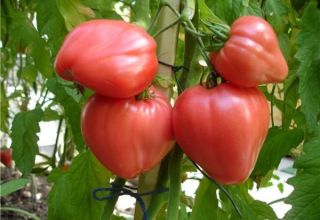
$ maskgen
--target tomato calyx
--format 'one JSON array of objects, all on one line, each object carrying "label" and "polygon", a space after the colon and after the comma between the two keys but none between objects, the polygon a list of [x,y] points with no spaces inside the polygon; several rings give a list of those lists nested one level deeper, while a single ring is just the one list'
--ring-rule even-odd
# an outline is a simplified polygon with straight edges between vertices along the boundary
[{"label": "tomato calyx", "polygon": [[146,89],[139,94],[135,96],[135,97],[137,101],[141,101],[151,99],[155,96],[155,93],[151,90],[149,89],[150,87]]}]

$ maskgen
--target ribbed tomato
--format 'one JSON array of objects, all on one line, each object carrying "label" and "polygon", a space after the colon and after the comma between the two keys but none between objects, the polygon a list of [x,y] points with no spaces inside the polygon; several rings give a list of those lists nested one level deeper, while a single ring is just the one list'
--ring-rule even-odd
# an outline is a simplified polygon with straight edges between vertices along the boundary
[{"label": "ribbed tomato", "polygon": [[260,17],[252,16],[244,16],[239,18],[232,24],[229,38],[219,52],[213,52],[211,55],[211,60],[212,64],[223,78],[232,83],[242,87],[252,87],[267,83],[274,83],[279,82],[285,79],[288,73],[288,67],[285,59],[281,51],[275,34],[270,24]]},{"label": "ribbed tomato", "polygon": [[157,91],[151,90],[151,98],[144,100],[137,100],[134,97],[125,99],[115,99],[106,97],[99,95],[95,95],[89,99],[83,110],[81,122],[82,131],[85,142],[100,162],[115,174],[121,177],[130,179],[135,177],[141,173],[149,170],[155,166],[169,151],[172,148],[174,141],[172,126],[172,108],[167,98]]},{"label": "ribbed tomato", "polygon": [[64,79],[76,82],[95,91],[100,94],[111,97],[128,97],[136,95],[145,89],[152,81],[156,73],[158,65],[156,54],[156,44],[153,38],[141,28],[133,24],[127,23],[123,21],[101,19],[99,20],[94,20],[82,23],[69,33],[58,53],[55,62],[55,70]]},{"label": "ribbed tomato", "polygon": [[207,89],[201,86],[192,87],[184,91],[177,100],[173,109],[173,122],[174,132],[178,143],[185,153],[193,160],[197,163],[215,180],[223,184],[235,184],[243,182],[247,179],[254,167],[259,153],[268,131],[269,121],[269,110],[267,101],[262,92],[255,88],[240,88],[228,83],[224,83],[212,89]]}]

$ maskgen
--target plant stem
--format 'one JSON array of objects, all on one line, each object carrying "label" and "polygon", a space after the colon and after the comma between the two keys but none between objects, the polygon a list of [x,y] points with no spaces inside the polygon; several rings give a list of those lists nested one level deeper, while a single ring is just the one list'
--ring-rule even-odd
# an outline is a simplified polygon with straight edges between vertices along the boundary
[{"label": "plant stem", "polygon": [[42,220],[34,214],[18,208],[8,207],[1,207],[0,210],[3,211],[12,211],[23,215],[28,217],[29,218],[36,220]]},{"label": "plant stem", "polygon": [[287,198],[282,198],[275,200],[268,203],[268,205],[271,205],[277,203],[282,202]]},{"label": "plant stem", "polygon": [[183,155],[182,151],[178,145],[176,145],[172,153],[169,164],[169,181],[170,179],[169,186],[169,196],[167,212],[167,220],[174,220],[178,219],[179,211],[180,196],[181,186],[180,178],[181,168],[181,163]]},{"label": "plant stem", "polygon": [[58,126],[56,138],[53,152],[51,162],[52,160],[51,164],[52,168],[55,168],[56,166],[56,153],[57,151],[59,138],[62,125],[63,120],[64,119],[60,118]]},{"label": "plant stem", "polygon": [[[113,198],[108,200],[107,201],[104,207],[103,213],[101,219],[102,220],[109,220],[111,217],[113,213],[115,205],[116,205],[118,198],[118,196],[111,196],[117,194],[117,191],[111,191],[109,196]],[[126,180],[122,178],[118,177],[117,177],[114,182],[114,185],[120,188],[125,184]]]},{"label": "plant stem", "polygon": [[275,123],[274,122],[274,112],[273,108],[274,104],[274,96],[276,85],[275,83],[272,88],[270,102],[271,108],[270,106],[271,120],[272,127],[274,127]]},{"label": "plant stem", "polygon": [[[149,218],[154,220],[158,212],[161,208],[168,197],[167,193],[163,193],[159,194],[156,194],[152,195],[148,209]],[[168,154],[162,161],[160,166],[158,179],[156,184],[155,189],[161,189],[167,187],[169,175],[168,177],[168,168],[169,164],[170,154]]]}]

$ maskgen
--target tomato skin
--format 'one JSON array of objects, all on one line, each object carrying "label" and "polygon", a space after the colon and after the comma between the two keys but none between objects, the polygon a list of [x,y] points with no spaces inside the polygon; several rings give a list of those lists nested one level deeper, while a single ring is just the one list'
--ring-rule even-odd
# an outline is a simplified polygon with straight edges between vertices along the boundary
[{"label": "tomato skin", "polygon": [[173,109],[173,126],[175,135],[178,143],[183,150],[191,159],[197,163],[215,180],[222,184],[237,184],[246,180],[253,169],[259,153],[268,131],[269,121],[269,110],[267,101],[262,92],[255,88],[244,89],[228,83],[224,83],[212,89],[207,89],[200,86],[191,87],[183,92],[177,100]]},{"label": "tomato skin", "polygon": [[4,148],[0,149],[0,159],[1,163],[2,163],[7,167],[11,168],[12,166],[12,149],[10,148]]},{"label": "tomato skin", "polygon": [[229,38],[221,50],[216,54],[214,51],[211,55],[211,62],[212,64],[223,78],[232,83],[242,87],[254,87],[260,85],[260,84],[280,82],[286,78],[288,74],[288,67],[285,59],[280,49],[275,33],[270,24],[260,17],[252,16],[244,16],[239,18],[232,24]]},{"label": "tomato skin", "polygon": [[156,44],[153,38],[146,33],[143,29],[133,24],[114,20],[99,19],[82,23],[69,33],[65,39],[63,44],[58,53],[55,62],[55,70],[64,80],[74,81],[99,93],[106,96],[118,98],[131,97],[141,92],[150,84],[154,77],[158,67],[158,61],[156,55]]},{"label": "tomato skin", "polygon": [[174,139],[172,125],[172,108],[167,98],[158,92],[153,91],[154,95],[151,99],[143,100],[136,100],[134,97],[125,99],[116,99],[95,95],[91,97],[84,107],[81,120],[82,133],[86,143],[99,161],[115,174],[121,177],[128,179],[136,177],[141,173],[152,169],[167,154],[174,144]]}]

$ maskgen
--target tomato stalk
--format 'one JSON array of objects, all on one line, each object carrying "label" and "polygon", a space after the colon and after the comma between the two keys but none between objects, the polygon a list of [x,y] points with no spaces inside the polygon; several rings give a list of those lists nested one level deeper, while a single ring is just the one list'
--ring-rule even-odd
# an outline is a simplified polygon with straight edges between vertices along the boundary
[{"label": "tomato stalk", "polygon": [[[113,199],[108,199],[104,207],[103,213],[101,219],[111,219],[112,214],[116,203],[118,199],[118,196],[114,196],[118,193],[116,190],[112,191],[111,191],[109,196]],[[114,185],[120,188],[125,185],[126,180],[122,178],[118,177],[117,177],[114,182]]]},{"label": "tomato stalk", "polygon": [[[172,25],[173,22],[177,20],[177,15],[180,4],[180,0],[172,0],[169,7],[170,7],[175,11],[173,12],[167,7],[163,7],[168,3],[164,2],[160,3],[158,11],[156,15],[159,19],[155,18],[151,22],[155,25],[154,29],[156,32],[163,29],[167,27],[171,24],[171,26],[164,32],[159,33],[156,37],[157,46],[158,50],[158,59],[163,62],[169,64],[174,64],[175,60],[176,48],[178,33],[178,28],[177,24]],[[160,175],[159,170],[159,166],[150,171],[144,174],[139,176],[138,193],[141,193],[154,190],[156,186],[160,186],[167,182],[166,175]],[[159,197],[163,197],[162,193],[160,194],[152,195],[152,199],[148,196],[143,197],[144,202],[146,206],[150,212],[151,216],[156,216],[160,208],[163,201]],[[172,68],[165,65],[160,64],[158,68],[158,74],[161,74],[171,76],[172,72]],[[140,208],[136,204],[135,215],[135,219],[142,219],[142,213]],[[165,169],[167,162],[165,159],[161,166]],[[153,30],[153,27],[149,27],[149,30]]]},{"label": "tomato stalk", "polygon": [[183,156],[183,152],[182,151],[178,145],[176,145],[171,155],[170,161],[169,164],[169,177],[170,181],[169,188],[169,196],[167,212],[167,219],[170,220],[174,220],[178,219],[179,209],[180,196],[181,188],[180,176],[181,172],[181,164]]}]

